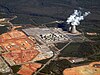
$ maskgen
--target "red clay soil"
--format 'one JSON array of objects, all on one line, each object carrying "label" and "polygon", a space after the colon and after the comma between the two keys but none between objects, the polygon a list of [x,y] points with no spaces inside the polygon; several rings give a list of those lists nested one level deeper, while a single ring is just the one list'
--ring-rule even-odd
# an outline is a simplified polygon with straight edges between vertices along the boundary
[{"label": "red clay soil", "polygon": [[13,30],[15,31],[5,33],[1,35],[0,36],[0,42],[5,42],[6,40],[13,39],[23,38],[28,37],[22,32],[17,30]]},{"label": "red clay soil", "polygon": [[15,62],[15,64],[19,64],[27,62],[31,60],[36,57],[39,52],[36,50],[17,50],[19,51],[14,51],[7,53],[3,53],[2,56],[6,59],[7,59],[9,63],[9,60],[11,60]]},{"label": "red clay soil", "polygon": [[[65,69],[63,72],[64,75],[100,75],[100,67],[99,69],[100,62],[94,62],[90,63],[89,65],[87,65],[76,67]],[[94,67],[94,65],[95,65],[95,66]]]},{"label": "red clay soil", "polygon": [[79,73],[74,70],[70,70],[69,68],[69,70],[65,69],[63,72],[64,75],[81,75]]},{"label": "red clay soil", "polygon": [[15,31],[8,32],[1,35],[0,34],[0,38],[1,42],[0,40],[0,45],[5,52],[6,53],[2,53],[2,55],[7,61],[7,62],[11,63],[10,62],[9,60],[10,60],[16,64],[20,64],[30,61],[36,57],[39,53],[39,52],[35,47],[35,42],[26,36],[23,32],[17,30],[13,30]]},{"label": "red clay soil", "polygon": [[15,39],[7,40],[4,42],[0,43],[0,46],[5,50],[11,51],[22,50],[27,50],[31,48],[35,48],[35,45],[33,41],[32,41],[28,38],[22,38],[18,39]]},{"label": "red clay soil", "polygon": [[18,72],[16,73],[23,75],[31,75],[35,72],[36,72],[37,69],[41,67],[42,64],[36,63],[32,63],[34,64],[28,64],[22,65],[22,66]]}]

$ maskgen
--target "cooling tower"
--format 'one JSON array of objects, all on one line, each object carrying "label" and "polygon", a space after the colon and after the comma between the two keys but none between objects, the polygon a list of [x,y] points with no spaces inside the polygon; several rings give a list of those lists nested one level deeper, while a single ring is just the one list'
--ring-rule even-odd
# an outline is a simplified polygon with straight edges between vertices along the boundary
[{"label": "cooling tower", "polygon": [[76,25],[72,25],[71,32],[71,33],[75,33],[74,34],[79,32],[76,30]]}]

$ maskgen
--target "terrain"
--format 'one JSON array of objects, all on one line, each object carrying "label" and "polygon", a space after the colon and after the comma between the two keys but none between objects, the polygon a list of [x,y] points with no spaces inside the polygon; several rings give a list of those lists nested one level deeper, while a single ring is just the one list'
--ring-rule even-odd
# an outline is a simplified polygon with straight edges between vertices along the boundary
[{"label": "terrain", "polygon": [[[95,54],[100,52],[100,1],[98,0],[0,0],[0,18],[4,17],[15,16],[16,14],[17,18],[11,21],[14,24],[31,24],[37,26],[41,26],[41,24],[46,23],[57,20],[66,20],[73,12],[73,10],[78,9],[80,9],[82,11],[90,11],[91,13],[90,15],[86,17],[84,21],[81,21],[81,24],[77,27],[80,32],[82,32],[83,31],[85,36],[90,39],[96,42],[94,44],[93,42],[91,46],[91,42],[75,43],[73,43],[62,51],[60,55],[61,56],[67,57],[68,56],[87,57],[91,60],[76,64],[72,64],[65,60],[53,61],[47,66],[43,69],[41,73],[43,73],[49,75],[61,75],[62,71],[66,68],[69,67],[67,68],[77,65],[81,65],[86,64],[93,61],[98,61],[100,58],[100,54]],[[92,36],[86,35],[86,32],[94,32],[98,34],[97,36]],[[4,27],[0,27],[0,34],[4,33],[7,29]],[[14,70],[19,69],[18,65],[16,68],[14,65]],[[42,61],[39,61],[43,63],[47,62],[47,60],[46,60]],[[58,26],[55,24],[51,25],[47,25],[50,26]],[[83,54],[84,50],[87,54]],[[18,70],[14,72],[16,73]],[[58,46],[60,47],[59,44]],[[88,55],[89,52],[89,57]],[[79,54],[80,52],[80,56]],[[52,68],[53,66],[53,70]]]}]

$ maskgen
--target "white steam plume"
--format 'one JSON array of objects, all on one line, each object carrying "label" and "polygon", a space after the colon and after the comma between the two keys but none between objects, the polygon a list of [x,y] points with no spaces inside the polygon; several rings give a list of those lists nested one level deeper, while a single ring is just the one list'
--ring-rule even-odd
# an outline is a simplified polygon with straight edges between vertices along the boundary
[{"label": "white steam plume", "polygon": [[75,25],[79,25],[81,20],[84,20],[84,17],[90,14],[90,12],[85,12],[83,15],[82,12],[78,10],[74,10],[74,13],[71,15],[70,16],[67,20],[67,22],[66,20],[67,24]]}]

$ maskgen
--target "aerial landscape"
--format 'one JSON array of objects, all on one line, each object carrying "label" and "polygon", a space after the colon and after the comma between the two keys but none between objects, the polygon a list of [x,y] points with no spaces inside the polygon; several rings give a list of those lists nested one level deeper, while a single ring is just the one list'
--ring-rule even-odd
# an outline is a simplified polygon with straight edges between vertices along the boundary
[{"label": "aerial landscape", "polygon": [[100,75],[100,1],[98,0],[0,0],[0,75]]}]

